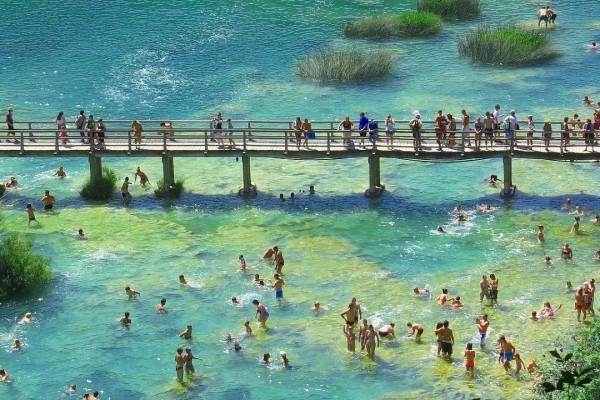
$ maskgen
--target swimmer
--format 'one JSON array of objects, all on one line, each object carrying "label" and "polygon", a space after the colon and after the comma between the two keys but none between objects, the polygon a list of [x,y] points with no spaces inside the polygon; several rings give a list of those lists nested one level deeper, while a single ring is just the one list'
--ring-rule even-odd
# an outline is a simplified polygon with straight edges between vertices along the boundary
[{"label": "swimmer", "polygon": [[279,202],[281,202],[281,203],[286,201],[283,193],[282,192],[279,196]]},{"label": "swimmer", "polygon": [[56,200],[54,196],[50,194],[49,190],[45,190],[45,194],[40,200],[44,205],[44,210],[48,211],[53,209],[54,203],[55,205]]},{"label": "swimmer", "polygon": [[600,214],[596,214],[595,218],[591,219],[590,221],[593,223],[599,223],[600,221]]},{"label": "swimmer", "polygon": [[567,281],[566,284],[566,288],[567,292],[572,292],[573,290],[572,282],[571,281]]},{"label": "swimmer", "polygon": [[348,327],[347,325],[343,325],[343,332],[347,339],[347,350],[353,352],[355,352],[356,340],[356,336],[352,328],[353,327]]},{"label": "swimmer", "polygon": [[292,192],[290,194],[290,200],[293,202],[295,199],[295,194],[296,193]]},{"label": "swimmer", "polygon": [[125,290],[126,294],[130,297],[128,298],[131,299],[136,296],[140,296],[141,294],[140,292],[134,289],[132,289],[128,284],[125,288]]},{"label": "swimmer", "polygon": [[314,302],[313,304],[313,308],[312,306],[311,311],[316,312],[320,311],[320,303],[318,302]]},{"label": "swimmer", "polygon": [[365,347],[369,356],[374,357],[376,347],[379,347],[380,341],[379,337],[372,324],[369,324],[365,334],[365,338],[364,339],[365,343]]},{"label": "swimmer", "polygon": [[244,326],[246,335],[252,335],[253,332],[251,327],[250,326],[250,321],[248,320],[246,320],[243,325]]},{"label": "swimmer", "polygon": [[237,338],[233,337],[231,333],[227,333],[224,338],[224,341],[229,342],[230,342],[236,339]]},{"label": "swimmer", "polygon": [[59,166],[57,171],[53,174],[53,176],[57,176],[61,178],[65,178],[67,175],[62,166]]},{"label": "swimmer", "polygon": [[549,265],[553,265],[553,262],[551,257],[549,256],[545,256],[544,261],[545,264]]},{"label": "swimmer", "polygon": [[538,318],[537,313],[536,311],[532,311],[530,316],[529,319],[533,321],[539,321],[539,316]]},{"label": "swimmer", "polygon": [[473,346],[471,342],[466,345],[466,349],[464,354],[466,370],[472,372],[474,371],[475,359],[476,355],[474,350],[472,348]]},{"label": "swimmer", "polygon": [[480,303],[482,303],[484,298],[489,299],[489,282],[487,276],[488,275],[483,275],[481,280],[480,283]]},{"label": "swimmer", "polygon": [[378,333],[380,337],[388,337],[388,335],[390,339],[395,339],[394,329],[395,325],[394,323],[390,323],[390,324],[384,326],[380,329],[379,329]]},{"label": "swimmer", "polygon": [[579,215],[585,215],[586,213],[580,206],[576,206],[575,209],[572,214]]},{"label": "swimmer", "polygon": [[269,364],[270,360],[270,354],[268,353],[264,353],[263,355],[263,359],[262,361],[267,364]]},{"label": "swimmer", "polygon": [[181,383],[183,382],[183,370],[185,362],[185,360],[182,354],[183,353],[183,349],[184,348],[181,347],[177,348],[176,353],[174,358],[176,363],[176,369],[177,381]]},{"label": "swimmer", "polygon": [[6,370],[1,368],[0,369],[0,382],[9,382],[10,380],[10,376]]},{"label": "swimmer", "polygon": [[235,351],[239,351],[243,348],[242,347],[238,341],[236,340],[234,343],[234,349]]},{"label": "swimmer", "polygon": [[191,325],[187,325],[187,327],[183,332],[179,334],[179,338],[180,337],[184,339],[191,339],[192,337],[192,325],[190,324]]},{"label": "swimmer", "polygon": [[484,204],[486,205],[482,205],[478,206],[478,209],[483,212],[488,212],[493,211],[493,210],[490,204]]},{"label": "swimmer", "polygon": [[583,98],[582,103],[585,105],[590,105],[594,102],[587,96],[584,96],[584,100]]},{"label": "swimmer", "polygon": [[83,230],[83,229],[80,228],[76,233],[76,238],[80,240],[86,239],[87,238]]},{"label": "swimmer", "polygon": [[455,309],[459,309],[463,307],[463,304],[461,303],[460,296],[456,296],[456,297],[450,299]]},{"label": "swimmer", "polygon": [[597,261],[600,261],[600,249],[596,251],[594,259]]},{"label": "swimmer", "polygon": [[313,185],[310,185],[309,188],[309,194],[314,194],[316,193],[315,189]]},{"label": "swimmer", "polygon": [[538,366],[535,359],[533,359],[531,363],[527,365],[526,370],[527,368],[528,373],[533,373],[538,367]]},{"label": "swimmer", "polygon": [[255,274],[253,280],[252,279],[252,284],[254,285],[258,284],[258,285],[262,286],[266,285],[264,283],[264,279],[262,278],[260,278],[259,274]]},{"label": "swimmer", "polygon": [[477,318],[476,317],[475,322],[478,328],[480,339],[480,348],[483,349],[485,348],[485,340],[487,333],[487,331],[490,325],[487,314],[483,314],[481,318]]},{"label": "swimmer", "polygon": [[457,203],[454,209],[455,212],[460,213],[462,211],[462,207],[460,203]]},{"label": "swimmer", "polygon": [[488,180],[488,185],[493,186],[495,187],[496,183],[500,181],[497,176],[498,175],[491,175],[489,179]]},{"label": "swimmer", "polygon": [[573,207],[573,203],[572,199],[568,198],[567,198],[564,204],[564,207],[568,208],[572,208]]},{"label": "swimmer", "polygon": [[286,352],[282,351],[280,353],[281,358],[281,362],[282,366],[286,368],[289,367],[289,360],[287,357],[287,356]]},{"label": "swimmer", "polygon": [[188,283],[184,275],[179,275],[179,282],[182,284],[187,285]]},{"label": "swimmer", "polygon": [[274,248],[270,248],[266,250],[263,255],[263,259],[268,259],[272,261],[272,258],[275,253],[275,249]]},{"label": "swimmer", "polygon": [[76,384],[71,384],[69,388],[65,390],[64,394],[68,396],[69,396],[76,393],[77,388]]},{"label": "swimmer", "polygon": [[598,46],[596,42],[592,42],[592,44],[587,48],[591,51],[596,51],[598,50]]},{"label": "swimmer", "polygon": [[128,325],[132,322],[130,318],[129,319],[130,314],[129,312],[125,312],[123,317],[120,318],[119,322],[124,325]]},{"label": "swimmer", "polygon": [[257,299],[256,299],[251,302],[256,306],[256,310],[255,317],[256,319],[257,317],[261,328],[267,329],[266,324],[267,319],[268,321],[269,315],[268,311],[264,305],[260,303]]},{"label": "swimmer", "polygon": [[140,178],[140,183],[142,186],[146,186],[147,183],[150,184],[149,180],[146,174],[141,170],[139,166],[138,166],[136,171],[134,175],[134,183],[135,181],[136,183],[138,175]]},{"label": "swimmer", "polygon": [[240,267],[239,270],[241,271],[245,271],[247,268],[246,260],[245,260],[243,255],[240,255],[239,258]]},{"label": "swimmer", "polygon": [[20,350],[23,347],[19,339],[14,339],[14,341],[11,347],[16,350]]},{"label": "swimmer", "polygon": [[18,182],[16,178],[17,177],[11,176],[8,181],[5,182],[4,186],[8,188],[13,187],[14,187],[18,186]]},{"label": "swimmer", "polygon": [[234,295],[231,299],[232,303],[236,305],[240,305],[242,304],[240,300],[235,296]]},{"label": "swimmer", "polygon": [[560,305],[555,309],[551,308],[550,302],[544,302],[542,308],[539,312],[539,317],[541,318],[548,317],[552,318],[556,315],[554,314],[562,308],[562,304],[558,304]]},{"label": "swimmer", "polygon": [[514,357],[516,364],[515,376],[518,376],[522,368],[524,367],[526,368],[525,364],[521,358],[519,353],[515,353]]},{"label": "swimmer", "polygon": [[507,340],[502,334],[498,340],[502,353],[503,351],[503,356],[504,360],[503,365],[506,372],[508,372],[511,367],[510,362],[513,358],[513,355],[516,351],[515,347],[510,340]]},{"label": "swimmer", "polygon": [[416,295],[425,295],[429,296],[431,294],[429,289],[428,288],[420,289],[417,287],[416,286],[413,290],[413,293]]},{"label": "swimmer", "polygon": [[30,312],[26,312],[28,313],[25,313],[24,317],[20,320],[20,324],[28,324],[32,322],[32,315]]},{"label": "swimmer", "polygon": [[578,234],[579,233],[580,223],[580,219],[579,215],[574,217],[575,221],[570,231],[570,233],[574,234]]},{"label": "swimmer", "polygon": [[421,336],[424,331],[424,330],[421,324],[408,322],[407,327],[411,328],[411,332],[407,333],[407,337],[411,337],[414,335],[416,341],[420,341],[421,340]]},{"label": "swimmer", "polygon": [[452,222],[455,223],[465,222],[467,221],[466,217],[462,214],[461,214]]},{"label": "swimmer", "polygon": [[156,312],[161,313],[167,313],[167,311],[165,307],[164,307],[166,303],[166,298],[162,298],[159,304],[158,303],[155,307]]},{"label": "swimmer", "polygon": [[571,260],[572,258],[572,250],[567,242],[566,242],[561,250],[561,257],[566,260]]},{"label": "swimmer", "polygon": [[443,228],[443,227],[438,225],[436,229],[436,232],[441,233],[446,233]]},{"label": "swimmer", "polygon": [[544,226],[542,225],[538,225],[538,230],[537,237],[538,243],[542,243],[545,241],[544,234]]},{"label": "swimmer", "polygon": [[436,300],[436,301],[439,305],[443,305],[450,299],[448,296],[448,289],[444,288],[442,290],[442,294],[440,294]]}]

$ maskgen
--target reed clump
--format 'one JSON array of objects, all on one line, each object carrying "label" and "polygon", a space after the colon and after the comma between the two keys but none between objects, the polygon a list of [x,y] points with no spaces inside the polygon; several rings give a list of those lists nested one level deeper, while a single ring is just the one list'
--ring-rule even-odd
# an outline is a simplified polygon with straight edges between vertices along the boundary
[{"label": "reed clump", "polygon": [[157,197],[163,199],[172,199],[180,197],[184,189],[184,180],[177,180],[173,186],[169,187],[167,191],[164,191],[164,179],[159,179],[157,183],[157,188],[154,192]]},{"label": "reed clump", "polygon": [[417,7],[418,11],[424,11],[433,13],[447,19],[467,19],[479,15],[481,12],[481,8],[479,0],[420,0]]},{"label": "reed clump", "polygon": [[427,12],[409,12],[399,15],[391,15],[372,16],[349,22],[344,29],[344,34],[350,37],[372,39],[382,39],[396,37],[407,37],[430,36],[439,33],[443,27],[443,21],[438,15]]},{"label": "reed clump", "polygon": [[461,55],[468,57],[474,61],[494,64],[517,65],[533,64],[554,59],[560,55],[552,46],[546,33],[538,30],[529,30],[517,27],[507,27],[495,28],[487,26],[480,26],[475,30],[460,37],[458,41],[458,50]]},{"label": "reed clump", "polygon": [[344,49],[330,48],[315,53],[296,62],[295,73],[302,78],[322,82],[337,82],[360,81],[368,80],[389,75],[392,69],[393,63],[393,55],[391,50],[383,49],[378,49],[371,51],[367,51],[352,49]]},{"label": "reed clump", "polygon": [[113,198],[116,187],[117,176],[114,170],[113,170],[105,166],[102,169],[102,176],[98,182],[93,183],[90,176],[87,178],[80,192],[81,196],[89,200],[109,200]]}]

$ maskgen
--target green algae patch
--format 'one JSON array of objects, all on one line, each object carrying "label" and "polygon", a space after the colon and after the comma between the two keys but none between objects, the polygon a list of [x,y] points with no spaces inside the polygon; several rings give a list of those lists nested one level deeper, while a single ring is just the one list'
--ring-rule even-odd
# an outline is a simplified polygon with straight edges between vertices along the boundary
[{"label": "green algae patch", "polygon": [[468,33],[459,38],[458,45],[458,50],[461,55],[469,58],[474,61],[493,64],[516,65],[536,64],[554,59],[560,55],[551,45],[547,34],[543,32],[523,29],[518,27],[496,28],[481,26],[475,30]]},{"label": "green algae patch", "polygon": [[373,16],[364,18],[350,22],[344,27],[344,34],[349,37],[372,39],[382,39],[396,37],[408,37],[431,36],[440,32],[443,27],[443,22],[440,16],[429,12],[410,12],[399,15],[391,16],[387,15],[383,16]]},{"label": "green algae patch", "polygon": [[481,13],[481,9],[479,0],[420,0],[417,7],[418,11],[423,11],[433,13],[447,19],[467,19],[478,15]]},{"label": "green algae patch", "polygon": [[393,55],[391,50],[383,49],[378,49],[371,51],[360,51],[353,49],[334,49],[322,50],[297,61],[295,72],[298,76],[304,79],[313,80],[321,82],[339,82],[360,81],[369,80],[386,76],[391,73],[393,62]]}]

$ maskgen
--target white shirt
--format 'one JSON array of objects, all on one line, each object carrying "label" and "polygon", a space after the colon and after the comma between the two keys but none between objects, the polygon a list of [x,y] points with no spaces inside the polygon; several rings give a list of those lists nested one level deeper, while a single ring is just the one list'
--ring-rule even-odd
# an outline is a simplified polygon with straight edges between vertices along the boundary
[{"label": "white shirt", "polygon": [[494,123],[499,124],[501,123],[501,115],[499,110],[494,110],[492,114],[494,121]]}]

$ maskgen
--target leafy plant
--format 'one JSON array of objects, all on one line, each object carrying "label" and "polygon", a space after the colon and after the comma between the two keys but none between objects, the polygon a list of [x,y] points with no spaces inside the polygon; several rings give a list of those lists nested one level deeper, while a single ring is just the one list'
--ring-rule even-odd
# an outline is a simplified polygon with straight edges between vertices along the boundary
[{"label": "leafy plant", "polygon": [[49,267],[50,263],[49,259],[37,254],[32,253],[33,241],[21,235],[13,234],[1,242],[0,247],[0,299],[5,299],[13,297],[22,292],[39,287],[49,282],[52,275],[52,271]]},{"label": "leafy plant", "polygon": [[116,188],[117,176],[114,170],[113,170],[105,166],[102,169],[102,176],[98,182],[93,183],[90,176],[87,178],[80,192],[81,196],[87,199],[94,200],[108,200],[113,197]]},{"label": "leafy plant", "polygon": [[402,36],[406,37],[421,36],[428,36],[436,34],[440,32],[443,26],[442,20],[438,15],[427,12],[411,12],[398,15],[380,15],[363,18],[349,22],[344,29],[344,34],[350,37],[354,37],[374,39],[379,39]]},{"label": "leafy plant", "polygon": [[[580,394],[594,379],[594,374],[590,374],[597,370],[597,366],[582,366],[582,363],[577,360],[572,352],[568,353],[563,356],[558,350],[553,350],[548,352],[552,357],[551,361],[543,366],[541,373],[542,377],[538,387],[538,391],[553,398],[557,397],[571,399],[573,395]],[[595,397],[578,396],[577,398],[590,399]]]}]

